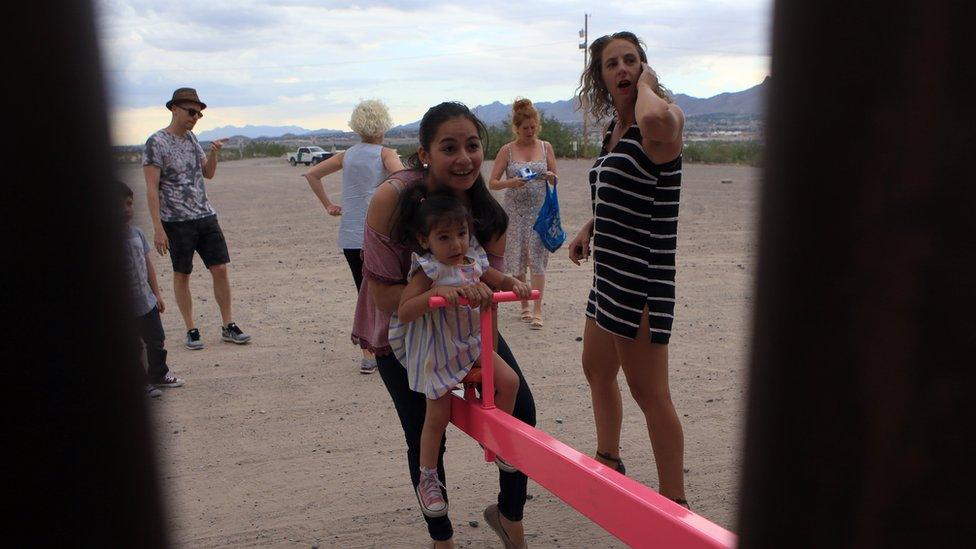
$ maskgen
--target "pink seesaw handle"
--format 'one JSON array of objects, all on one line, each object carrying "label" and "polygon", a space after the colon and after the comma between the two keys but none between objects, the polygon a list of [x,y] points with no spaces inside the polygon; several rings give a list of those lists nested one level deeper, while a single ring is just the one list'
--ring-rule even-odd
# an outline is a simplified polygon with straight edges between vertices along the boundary
[{"label": "pink seesaw handle", "polygon": [[[515,292],[494,292],[492,298],[493,303],[519,301],[523,299],[514,293]],[[447,302],[443,297],[437,296],[433,296],[429,298],[428,304],[429,308],[439,308],[447,306]],[[527,300],[538,300],[541,294],[539,290],[531,290],[530,296]],[[469,305],[468,300],[465,298],[459,298],[458,305]]]},{"label": "pink seesaw handle", "polygon": [[[493,352],[484,352],[484,349],[494,349],[492,314],[493,307],[485,307],[480,312],[480,321],[482,350],[481,354],[482,374],[482,407],[489,409],[494,408]],[[492,298],[493,303],[518,301],[522,299],[516,293],[510,292],[494,292]],[[447,307],[447,301],[438,295],[429,298],[428,305],[430,309]],[[531,290],[529,299],[534,300],[540,299],[541,295],[540,290]],[[458,303],[462,305],[469,305],[468,299],[459,298]],[[494,459],[490,451],[486,451],[486,458]]]}]

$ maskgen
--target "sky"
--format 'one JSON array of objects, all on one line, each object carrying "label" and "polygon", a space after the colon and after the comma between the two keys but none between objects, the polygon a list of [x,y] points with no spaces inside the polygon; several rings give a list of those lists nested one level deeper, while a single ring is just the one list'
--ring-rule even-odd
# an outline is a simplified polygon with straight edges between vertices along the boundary
[{"label": "sky", "polygon": [[489,1],[460,3],[432,0],[319,2],[295,0],[181,2],[95,0],[104,78],[110,95],[112,138],[116,145],[143,143],[150,134],[168,124],[170,115],[164,105],[177,87],[194,87],[208,107],[195,129],[196,133],[223,126],[268,125],[347,130],[351,110],[360,99],[379,98],[388,105],[395,125],[417,121],[430,106],[446,100],[462,101],[472,107],[497,101],[509,103],[519,95],[538,102],[572,99],[583,67],[580,32],[589,13],[589,41],[624,29],[633,32],[646,43],[650,65],[673,92],[702,97],[746,89],[760,83],[769,73],[772,0],[713,0]]}]

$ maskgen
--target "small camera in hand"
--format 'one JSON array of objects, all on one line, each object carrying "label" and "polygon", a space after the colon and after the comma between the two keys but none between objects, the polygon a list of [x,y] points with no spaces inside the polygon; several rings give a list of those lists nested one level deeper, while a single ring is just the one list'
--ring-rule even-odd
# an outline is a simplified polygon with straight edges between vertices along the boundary
[{"label": "small camera in hand", "polygon": [[518,177],[527,181],[531,181],[540,175],[527,166],[523,166],[517,173]]}]

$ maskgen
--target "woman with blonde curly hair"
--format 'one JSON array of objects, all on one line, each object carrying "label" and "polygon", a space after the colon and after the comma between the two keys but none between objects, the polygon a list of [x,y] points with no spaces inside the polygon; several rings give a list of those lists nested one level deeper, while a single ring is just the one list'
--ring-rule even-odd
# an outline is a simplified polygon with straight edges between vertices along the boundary
[{"label": "woman with blonde curly hair", "polygon": [[[312,167],[304,176],[329,216],[341,216],[339,228],[338,241],[352,273],[358,291],[362,283],[362,253],[365,218],[369,202],[377,186],[387,178],[389,174],[402,170],[403,166],[395,150],[382,146],[385,133],[393,126],[386,105],[378,100],[363,100],[354,109],[348,126],[360,136],[361,142]],[[332,203],[323,186],[321,179],[342,169],[342,182],[341,205]],[[367,375],[376,370],[376,360],[372,353],[364,349],[359,371]]]},{"label": "woman with blonde curly hair", "polygon": [[569,245],[569,258],[576,264],[589,256],[591,236],[594,274],[585,314],[582,360],[584,373],[590,386],[597,434],[596,459],[624,473],[619,451],[623,407],[616,376],[623,369],[632,395],[644,414],[659,478],[659,493],[687,507],[683,474],[683,430],[671,398],[668,379],[668,347],[675,307],[675,260],[681,175],[684,115],[648,64],[643,44],[629,31],[598,38],[590,47],[591,61],[581,77],[579,99],[597,119],[611,118],[600,155],[589,172],[593,216]]},{"label": "woman with blonde curly hair", "polygon": [[[544,291],[545,271],[550,253],[545,247],[533,227],[546,196],[547,182],[555,185],[558,181],[555,158],[552,147],[548,142],[538,139],[541,123],[539,112],[528,99],[520,98],[513,103],[511,125],[515,137],[513,141],[502,146],[496,156],[489,183],[491,190],[505,189],[504,206],[510,220],[505,252],[506,271],[520,281],[525,281],[527,271],[531,271],[531,288]],[[534,309],[531,313],[527,301],[522,301],[521,320],[529,323],[532,329],[543,328],[542,311],[542,299],[535,300]],[[538,175],[528,180],[519,176],[519,172],[526,168]]]}]

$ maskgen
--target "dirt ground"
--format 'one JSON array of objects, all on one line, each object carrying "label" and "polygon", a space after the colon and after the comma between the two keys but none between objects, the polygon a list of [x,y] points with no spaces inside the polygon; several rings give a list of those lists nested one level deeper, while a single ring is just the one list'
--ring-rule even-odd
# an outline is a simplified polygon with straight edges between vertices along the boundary
[{"label": "dirt ground", "polygon": [[[172,291],[172,272],[168,257],[155,259],[169,310],[163,316],[171,369],[188,383],[150,402],[172,541],[178,546],[347,547],[425,547],[429,539],[408,480],[403,437],[390,399],[379,376],[358,373],[359,351],[348,340],[356,294],[349,270],[336,242],[338,219],[327,216],[301,176],[305,167],[291,167],[279,158],[223,162],[207,191],[217,211],[231,251],[234,318],[253,338],[251,345],[237,346],[219,341],[219,316],[209,275],[197,256],[193,275],[194,313],[207,348],[190,352],[182,346],[184,330]],[[684,427],[687,494],[694,511],[731,530],[735,527],[741,458],[746,365],[752,300],[759,170],[749,167],[685,165],[679,228],[676,319],[670,346],[671,390]],[[539,428],[586,454],[595,450],[595,436],[589,393],[580,365],[583,314],[592,266],[575,267],[562,248],[550,259],[545,304],[545,329],[535,332],[519,321],[517,304],[501,306],[499,324],[524,372],[536,399]],[[497,494],[497,468],[484,462],[478,445],[452,426],[449,430],[446,463],[456,541],[460,547],[502,547],[480,514]],[[524,521],[529,545],[536,547],[620,547],[621,543],[531,480]],[[658,484],[644,420],[620,377],[625,400],[622,451],[631,477],[653,488]],[[588,160],[559,160],[560,194],[564,228],[572,236],[589,215]],[[120,166],[118,175],[136,191],[136,222],[152,239],[140,166]],[[341,173],[326,178],[326,190],[339,197]]]}]

